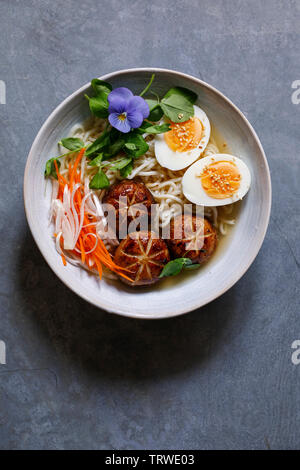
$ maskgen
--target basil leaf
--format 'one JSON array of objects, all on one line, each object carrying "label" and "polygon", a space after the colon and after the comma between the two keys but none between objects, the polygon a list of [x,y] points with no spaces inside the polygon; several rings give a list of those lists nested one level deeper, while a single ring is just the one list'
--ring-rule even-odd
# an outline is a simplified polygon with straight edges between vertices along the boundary
[{"label": "basil leaf", "polygon": [[[149,147],[147,143],[144,139],[140,134],[134,132],[130,132],[132,133],[127,134],[126,143],[124,147],[125,152],[133,157],[137,158],[138,157],[145,154],[148,151]],[[126,144],[134,144],[136,148],[133,148],[133,145],[126,146]]]},{"label": "basil leaf", "polygon": [[164,277],[173,276],[179,274],[182,270],[184,266],[187,267],[191,265],[192,265],[192,261],[188,258],[178,258],[176,259],[171,261],[165,265],[159,277],[161,278]]},{"label": "basil leaf", "polygon": [[94,97],[90,97],[87,95],[84,96],[88,99],[91,113],[96,116],[102,118],[107,118],[108,116],[108,110],[109,104],[107,98],[108,94],[104,93],[102,93]]},{"label": "basil leaf", "polygon": [[100,153],[99,155],[94,158],[94,159],[89,162],[89,166],[101,166],[101,164],[103,157],[103,153]]},{"label": "basil leaf", "polygon": [[123,168],[120,171],[120,173],[123,178],[127,178],[131,173],[133,169],[133,160],[131,159],[129,163]]},{"label": "basil leaf", "polygon": [[197,98],[197,95],[189,90],[180,87],[176,87],[170,89],[161,101],[160,105],[165,115],[173,122],[183,122],[189,119],[194,115],[194,111],[193,104]]},{"label": "basil leaf", "polygon": [[132,158],[128,157],[125,157],[114,163],[109,167],[112,170],[121,170],[127,166],[131,161],[132,163]]},{"label": "basil leaf", "polygon": [[62,139],[61,140],[59,143],[59,145],[61,145],[69,150],[74,151],[76,151],[81,149],[84,147],[84,143],[81,139],[72,137],[68,138]]},{"label": "basil leaf", "polygon": [[91,144],[91,145],[87,147],[85,154],[85,155],[89,157],[90,156],[94,153],[99,153],[99,151],[105,147],[110,144],[110,136],[109,132],[105,131]]},{"label": "basil leaf", "polygon": [[170,124],[166,123],[159,125],[153,125],[150,123],[144,122],[138,129],[141,133],[156,134],[164,133],[169,131],[171,128],[170,129]]},{"label": "basil leaf", "polygon": [[109,94],[112,90],[112,86],[109,83],[96,78],[91,80],[91,85],[96,95],[96,96],[104,92],[105,93]]},{"label": "basil leaf", "polygon": [[150,111],[148,118],[149,121],[157,122],[158,121],[162,118],[163,114],[163,112],[158,101],[158,100],[151,99],[147,99],[146,101],[149,107]]},{"label": "basil leaf", "polygon": [[59,169],[61,165],[61,164],[59,160],[56,158],[51,158],[46,162],[45,169],[45,173],[44,171],[45,177],[49,177],[51,176],[55,178],[55,179],[59,178],[57,176],[56,169],[54,163],[55,159],[56,161]]},{"label": "basil leaf", "polygon": [[100,169],[99,169],[98,173],[94,176],[90,182],[89,187],[91,189],[102,189],[106,188],[110,186],[110,183],[105,173]]}]

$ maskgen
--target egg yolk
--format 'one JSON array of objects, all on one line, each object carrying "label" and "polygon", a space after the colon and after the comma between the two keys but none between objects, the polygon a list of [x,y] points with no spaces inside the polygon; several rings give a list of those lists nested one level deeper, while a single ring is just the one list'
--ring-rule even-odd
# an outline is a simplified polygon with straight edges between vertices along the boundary
[{"label": "egg yolk", "polygon": [[199,144],[201,140],[202,134],[202,122],[197,118],[193,117],[187,121],[180,123],[176,123],[170,122],[171,130],[165,133],[164,136],[166,142],[169,148],[174,151],[181,152],[185,152],[196,148]]},{"label": "egg yolk", "polygon": [[219,161],[209,165],[205,167],[201,175],[200,175],[202,186],[208,196],[218,199],[224,199],[230,197],[239,189],[240,185],[241,176],[236,165],[232,162],[226,161]]}]

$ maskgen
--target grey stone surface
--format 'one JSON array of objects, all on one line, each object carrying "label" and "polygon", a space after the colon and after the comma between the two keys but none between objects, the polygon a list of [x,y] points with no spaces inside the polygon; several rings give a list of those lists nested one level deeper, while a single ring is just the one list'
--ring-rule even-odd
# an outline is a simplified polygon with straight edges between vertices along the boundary
[{"label": "grey stone surface", "polygon": [[[300,77],[300,1],[271,0],[246,2],[237,0],[107,1],[85,0],[33,1],[1,0],[0,5],[0,34],[1,40],[0,77],[7,85],[7,104],[0,107],[1,196],[0,200],[1,228],[0,337],[7,345],[7,365],[0,365],[0,449],[139,449],[144,448],[163,449],[300,449],[300,367],[291,363],[291,343],[300,336],[299,279],[300,248],[299,239],[299,140],[300,106],[291,103],[291,83]],[[22,195],[23,171],[30,146],[43,121],[63,99],[91,78],[114,70],[137,66],[156,66],[176,69],[200,77],[221,90],[239,106],[257,130],[269,160],[273,185],[273,207],[270,225],[262,250],[248,272],[230,291],[206,307],[182,317],[164,321],[136,321],[107,314],[89,305],[69,291],[49,269],[34,243],[25,220]]]}]

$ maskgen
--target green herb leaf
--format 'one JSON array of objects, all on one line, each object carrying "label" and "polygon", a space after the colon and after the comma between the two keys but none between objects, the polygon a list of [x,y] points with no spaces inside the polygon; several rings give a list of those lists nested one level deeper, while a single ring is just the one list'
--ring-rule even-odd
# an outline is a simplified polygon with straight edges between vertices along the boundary
[{"label": "green herb leaf", "polygon": [[121,170],[127,166],[132,160],[133,159],[129,157],[125,157],[121,159],[112,164],[109,168],[112,170]]},{"label": "green herb leaf", "polygon": [[150,111],[148,118],[149,121],[155,122],[159,121],[162,117],[163,116],[163,112],[161,108],[158,100],[150,99],[146,99],[146,101],[149,107]]},{"label": "green herb leaf", "polygon": [[127,178],[131,173],[133,169],[133,160],[131,159],[129,163],[123,168],[120,171],[120,173],[123,178]]},{"label": "green herb leaf", "polygon": [[138,148],[137,147],[134,143],[127,142],[129,143],[125,143],[125,148],[129,150],[134,151]]},{"label": "green herb leaf", "polygon": [[170,89],[161,101],[160,105],[165,115],[173,122],[183,122],[189,119],[194,115],[194,111],[193,104],[197,98],[197,95],[189,90],[180,87],[176,87]]},{"label": "green herb leaf", "polygon": [[107,118],[108,116],[108,110],[109,104],[107,98],[108,94],[102,93],[94,97],[90,97],[87,95],[84,96],[88,99],[91,113],[96,116],[102,118]]},{"label": "green herb leaf", "polygon": [[112,91],[112,87],[109,83],[96,78],[91,80],[91,85],[96,95],[96,96],[102,93],[106,93],[108,94]]},{"label": "green herb leaf", "polygon": [[192,261],[188,258],[178,258],[176,259],[171,261],[165,265],[159,277],[161,278],[164,277],[173,276],[178,274],[182,271],[183,267],[187,268],[192,265]]},{"label": "green herb leaf", "polygon": [[101,166],[101,163],[103,159],[103,153],[100,153],[99,155],[94,158],[94,159],[89,162],[89,166]]},{"label": "green herb leaf", "polygon": [[166,123],[159,125],[153,125],[150,123],[144,121],[143,123],[138,130],[140,133],[157,134],[168,132],[171,128],[170,129],[170,124]]},{"label": "green herb leaf", "polygon": [[[131,156],[135,158],[145,154],[148,151],[149,147],[147,143],[141,135],[135,132],[131,132],[127,135],[126,139],[126,143],[124,147],[125,152]],[[128,144],[134,144],[132,145],[127,146],[129,145]],[[135,147],[132,146],[134,145]]]},{"label": "green herb leaf", "polygon": [[188,101],[192,104],[193,104],[196,102],[197,98],[197,94],[188,89],[181,87],[173,87],[167,92],[163,99],[169,98],[169,97],[173,95],[177,95],[180,96]]},{"label": "green herb leaf", "polygon": [[88,158],[89,157],[95,153],[99,153],[103,148],[109,145],[110,145],[110,135],[109,131],[105,131],[88,147],[87,148],[85,154]]},{"label": "green herb leaf", "polygon": [[71,151],[77,151],[83,148],[84,147],[84,143],[81,139],[72,137],[68,138],[66,138],[61,140],[59,143],[59,145],[61,145]]},{"label": "green herb leaf", "polygon": [[45,173],[44,171],[45,177],[49,177],[51,176],[57,179],[57,175],[54,163],[55,159],[56,161],[59,169],[61,165],[61,164],[59,160],[56,158],[51,158],[46,162],[45,169]]},{"label": "green herb leaf", "polygon": [[184,269],[187,270],[194,270],[198,269],[201,265],[202,264],[194,263],[196,264],[186,265],[185,264]]},{"label": "green herb leaf", "polygon": [[[104,154],[104,158],[110,158],[120,152],[120,151],[124,146],[125,142],[126,142],[124,137],[117,137],[117,139],[106,148],[105,147]],[[112,141],[113,136],[111,136],[110,140]]]},{"label": "green herb leaf", "polygon": [[109,94],[112,90],[112,86],[108,83],[98,79],[94,79],[91,81],[91,85],[94,91],[96,96],[92,97],[85,95],[85,96],[89,101],[89,106],[92,114],[98,117],[102,118],[106,118],[108,115],[108,110],[109,104],[107,98]]},{"label": "green herb leaf", "polygon": [[98,173],[94,176],[90,182],[89,187],[91,189],[102,189],[106,188],[110,186],[110,183],[105,173],[100,169],[99,169]]}]

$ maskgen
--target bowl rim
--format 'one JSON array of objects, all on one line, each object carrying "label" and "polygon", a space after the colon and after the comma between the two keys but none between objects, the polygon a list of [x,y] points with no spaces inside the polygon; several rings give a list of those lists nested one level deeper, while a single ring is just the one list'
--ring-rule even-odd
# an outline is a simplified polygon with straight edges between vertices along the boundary
[{"label": "bowl rim", "polygon": [[267,175],[267,199],[264,201],[267,206],[265,210],[267,210],[265,219],[261,222],[260,235],[256,242],[256,248],[253,252],[247,263],[234,273],[222,290],[212,295],[207,299],[195,303],[192,307],[184,308],[180,308],[174,312],[163,314],[149,314],[149,316],[139,313],[126,312],[117,309],[113,311],[107,309],[106,307],[96,303],[83,293],[75,291],[67,276],[61,276],[56,267],[56,263],[52,262],[48,257],[47,253],[40,245],[27,204],[27,197],[29,197],[29,184],[28,180],[29,168],[34,160],[36,149],[40,139],[48,125],[52,120],[68,103],[88,89],[90,86],[90,81],[68,96],[52,111],[39,130],[33,142],[28,155],[24,172],[23,193],[25,212],[28,224],[33,237],[42,255],[49,266],[61,281],[76,294],[91,304],[107,312],[131,318],[147,320],[170,318],[185,314],[191,312],[204,306],[221,296],[235,284],[246,272],[253,263],[261,248],[266,234],[270,218],[272,199],[272,192],[270,171],[267,159],[264,150],[255,130],[241,110],[228,98],[224,94],[214,87],[206,82],[198,78],[188,74],[170,69],[151,67],[137,68],[123,69],[103,75],[98,79],[104,80],[108,80],[116,76],[124,74],[134,74],[142,72],[171,74],[179,78],[185,78],[211,91],[217,95],[222,99],[237,113],[251,133],[260,151]]}]

